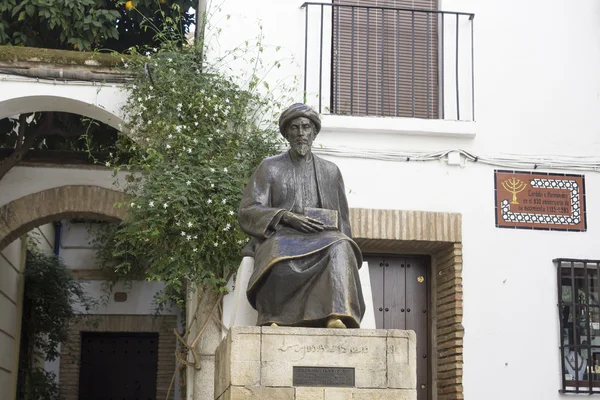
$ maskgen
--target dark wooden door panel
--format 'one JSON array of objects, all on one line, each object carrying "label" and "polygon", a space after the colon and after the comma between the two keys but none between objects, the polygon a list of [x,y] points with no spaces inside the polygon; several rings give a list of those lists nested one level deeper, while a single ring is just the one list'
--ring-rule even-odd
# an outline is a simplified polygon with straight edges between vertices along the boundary
[{"label": "dark wooden door panel", "polygon": [[429,319],[428,315],[429,297],[429,258],[415,256],[407,257],[377,256],[368,256],[364,259],[369,263],[369,267],[374,309],[376,317],[376,328],[381,329],[403,329],[415,331],[417,339],[417,386],[418,400],[428,400],[430,395],[429,382]]},{"label": "dark wooden door panel", "polygon": [[368,262],[374,311],[376,326],[377,329],[383,329],[384,323],[384,284],[383,286],[384,278],[384,268],[383,258],[379,257],[364,257],[364,261]]},{"label": "dark wooden door panel", "polygon": [[405,316],[406,300],[406,277],[404,263],[403,259],[387,257],[384,258],[384,292],[385,296],[384,303],[384,329],[406,329],[406,320]]},{"label": "dark wooden door panel", "polygon": [[79,400],[156,400],[156,389],[158,358],[158,333],[108,333],[82,332],[79,395]]},{"label": "dark wooden door panel", "polygon": [[407,312],[406,316],[407,324],[406,322],[407,329],[415,331],[417,338],[417,376],[418,400],[427,400],[428,372],[428,351],[429,343],[428,312],[428,274],[428,266],[425,259],[419,258],[406,258],[406,264]]}]

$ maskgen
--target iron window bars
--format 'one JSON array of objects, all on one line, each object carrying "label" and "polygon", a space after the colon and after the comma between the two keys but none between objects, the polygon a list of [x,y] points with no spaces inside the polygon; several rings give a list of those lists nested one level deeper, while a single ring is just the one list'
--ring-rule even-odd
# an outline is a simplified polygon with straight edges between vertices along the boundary
[{"label": "iron window bars", "polygon": [[474,57],[473,26],[474,14],[470,13],[391,7],[356,5],[341,3],[325,3],[305,2],[301,7],[305,12],[304,73],[304,101],[318,97],[318,110],[340,115],[365,115],[460,120],[474,120],[475,110],[474,95]]},{"label": "iron window bars", "polygon": [[557,266],[558,298],[558,306],[560,326],[560,346],[562,393],[575,393],[600,394],[600,260],[562,259],[553,260]]}]

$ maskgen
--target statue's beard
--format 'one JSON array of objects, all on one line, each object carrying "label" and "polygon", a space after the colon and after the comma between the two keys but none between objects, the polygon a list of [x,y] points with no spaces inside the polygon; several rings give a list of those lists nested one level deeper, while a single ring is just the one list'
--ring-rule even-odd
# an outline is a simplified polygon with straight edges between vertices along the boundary
[{"label": "statue's beard", "polygon": [[307,155],[310,151],[311,147],[308,143],[302,143],[300,144],[298,143],[293,146],[294,151],[299,155],[303,157]]}]

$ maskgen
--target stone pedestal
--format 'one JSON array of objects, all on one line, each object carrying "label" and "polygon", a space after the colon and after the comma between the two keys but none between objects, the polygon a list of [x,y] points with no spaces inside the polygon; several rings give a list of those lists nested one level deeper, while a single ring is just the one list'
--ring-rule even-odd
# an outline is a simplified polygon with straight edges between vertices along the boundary
[{"label": "stone pedestal", "polygon": [[[307,328],[264,327],[233,327],[216,351],[214,400],[412,400],[416,400],[416,340],[414,332],[399,330],[350,330]],[[322,385],[324,380],[345,386],[309,386],[313,381]],[[343,380],[337,374],[343,369],[346,374]],[[326,370],[303,368],[301,367],[327,367]],[[325,379],[318,371],[331,376]],[[353,374],[353,380],[346,379]]]}]

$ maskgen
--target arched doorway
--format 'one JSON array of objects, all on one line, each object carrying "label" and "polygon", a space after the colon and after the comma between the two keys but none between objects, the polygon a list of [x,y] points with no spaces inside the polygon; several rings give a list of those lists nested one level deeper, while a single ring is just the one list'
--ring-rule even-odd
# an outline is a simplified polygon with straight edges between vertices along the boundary
[{"label": "arched doorway", "polygon": [[14,398],[16,387],[16,372],[17,368],[20,331],[20,304],[22,296],[22,278],[21,274],[24,263],[25,246],[18,243],[21,236],[38,226],[57,220],[73,218],[82,218],[109,221],[119,221],[124,219],[127,211],[125,207],[117,208],[114,203],[126,201],[126,195],[121,192],[101,187],[89,185],[67,185],[30,194],[12,201],[0,208],[0,252],[11,245],[11,254],[2,256],[0,260],[0,273],[2,283],[0,287],[0,295],[2,302],[2,312],[0,312],[0,352],[3,361],[0,367],[0,398]]}]

